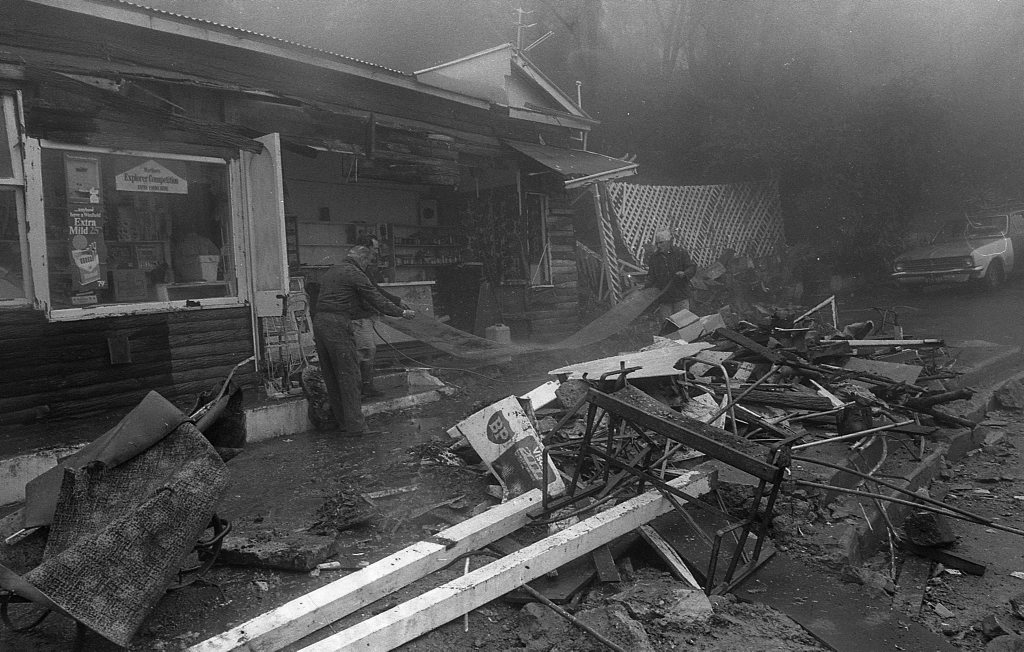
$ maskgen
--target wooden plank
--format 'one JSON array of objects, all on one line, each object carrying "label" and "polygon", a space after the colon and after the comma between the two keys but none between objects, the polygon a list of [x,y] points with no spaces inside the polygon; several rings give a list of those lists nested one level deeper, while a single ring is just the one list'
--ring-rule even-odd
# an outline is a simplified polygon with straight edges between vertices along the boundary
[{"label": "wooden plank", "polygon": [[598,379],[603,373],[618,370],[623,363],[627,367],[639,366],[643,368],[628,375],[629,379],[683,375],[684,372],[674,366],[683,356],[698,356],[703,349],[711,348],[711,343],[678,344],[648,351],[626,353],[566,366],[550,371],[549,375],[559,376],[564,374],[573,379],[582,378],[585,373],[589,379]]},{"label": "wooden plank", "polygon": [[[671,503],[658,491],[652,490],[622,503],[489,564],[305,648],[303,652],[321,652],[347,650],[391,650],[540,576],[560,566],[569,560],[579,557],[672,509]],[[711,475],[690,472],[670,482],[676,488],[696,498],[711,491]]]},{"label": "wooden plank", "polygon": [[914,555],[906,555],[903,560],[897,584],[897,590],[893,598],[893,607],[901,612],[913,617],[917,616],[921,609],[926,587],[930,574],[932,562]]},{"label": "wooden plank", "polygon": [[844,366],[846,370],[867,372],[888,378],[895,382],[903,382],[914,384],[923,371],[923,367],[916,365],[912,365],[853,357],[848,360]]},{"label": "wooden plank", "polygon": [[644,525],[639,528],[641,536],[667,565],[672,573],[679,579],[688,583],[695,589],[703,590],[699,583],[683,559],[659,533],[649,525]]},{"label": "wooden plank", "polygon": [[483,547],[526,525],[530,516],[540,512],[542,497],[540,490],[534,489],[506,503],[500,505],[438,533],[431,541],[419,541],[378,562],[289,602],[189,648],[190,652],[221,652],[229,650],[264,651],[277,650],[411,583],[444,566],[460,554]]},{"label": "wooden plank", "polygon": [[[597,574],[596,562],[591,555],[583,555],[559,567],[556,573],[551,573],[530,582],[530,587],[539,592],[548,599],[558,604],[568,603],[578,594],[594,581]],[[610,548],[612,557],[617,558],[621,556],[639,540],[639,535],[635,530],[605,545]],[[504,601],[515,604],[524,604],[536,601],[536,597],[524,590],[518,589],[502,596]],[[521,544],[512,550],[498,550],[504,554],[511,554],[522,548]]]},{"label": "wooden plank", "polygon": [[948,549],[919,546],[908,541],[903,541],[900,546],[915,554],[940,563],[947,567],[956,569],[975,576],[983,576],[988,568],[984,563],[970,558]]},{"label": "wooden plank", "polygon": [[[886,348],[891,347],[914,348],[931,348],[944,346],[944,340],[938,339],[929,339],[879,340],[867,339],[869,340],[844,340],[853,348]],[[825,344],[833,340],[822,340]]]},{"label": "wooden plank", "polygon": [[621,577],[609,546],[606,544],[595,549],[591,555],[598,577],[601,582],[609,583],[620,582]]}]

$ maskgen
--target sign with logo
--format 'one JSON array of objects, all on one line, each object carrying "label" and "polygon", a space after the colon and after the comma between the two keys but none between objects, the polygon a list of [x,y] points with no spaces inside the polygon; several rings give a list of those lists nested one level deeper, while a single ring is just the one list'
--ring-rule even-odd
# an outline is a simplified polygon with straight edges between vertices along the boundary
[{"label": "sign with logo", "polygon": [[[545,479],[541,441],[529,417],[516,397],[508,397],[481,410],[462,421],[448,432],[456,437],[464,435],[501,484],[507,494],[512,498],[535,488],[543,488]],[[553,464],[549,461],[547,472],[548,492],[552,495],[559,495],[565,491],[564,483]]]},{"label": "sign with logo", "polygon": [[188,182],[171,171],[160,163],[154,160],[150,160],[116,175],[115,186],[118,191],[176,194],[188,194]]}]

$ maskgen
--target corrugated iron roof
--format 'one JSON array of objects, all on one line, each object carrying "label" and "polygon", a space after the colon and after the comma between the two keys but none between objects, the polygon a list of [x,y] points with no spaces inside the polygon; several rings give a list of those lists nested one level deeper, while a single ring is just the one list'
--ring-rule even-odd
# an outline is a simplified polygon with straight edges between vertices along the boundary
[{"label": "corrugated iron roof", "polygon": [[224,31],[253,37],[328,57],[364,66],[404,77],[415,77],[405,72],[324,49],[270,35],[205,19],[198,18],[145,5],[129,0],[94,0],[109,4],[125,6],[137,10],[190,23],[202,25]]},{"label": "corrugated iron roof", "polygon": [[601,181],[633,175],[637,174],[638,164],[593,152],[561,148],[509,140],[504,140],[506,144],[544,166],[556,172],[565,178],[564,185],[566,189],[581,187]]}]

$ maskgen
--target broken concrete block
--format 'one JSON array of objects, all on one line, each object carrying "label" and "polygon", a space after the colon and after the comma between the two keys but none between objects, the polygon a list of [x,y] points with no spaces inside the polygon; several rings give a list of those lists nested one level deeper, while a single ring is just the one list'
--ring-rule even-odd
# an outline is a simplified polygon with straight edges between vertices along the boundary
[{"label": "broken concrete block", "polygon": [[687,623],[703,621],[710,617],[714,611],[710,601],[703,591],[692,589],[681,588],[673,591],[668,601],[669,605],[665,611],[666,617]]},{"label": "broken concrete block", "polygon": [[994,392],[994,396],[995,400],[1000,407],[1010,410],[1020,410],[1024,409],[1024,383],[1017,379],[1013,379],[1004,384]]},{"label": "broken concrete block", "polygon": [[997,427],[993,427],[985,425],[982,425],[975,429],[978,430],[983,438],[982,444],[985,446],[993,446],[1006,439],[1007,434],[1005,429]]},{"label": "broken concrete block", "polygon": [[521,641],[532,648],[543,649],[549,649],[559,639],[568,633],[569,623],[563,618],[548,607],[538,602],[532,602],[526,604],[520,612],[518,618],[520,624],[518,635]]},{"label": "broken concrete block", "polygon": [[869,587],[877,589],[891,595],[895,593],[896,587],[891,578],[877,571],[856,566],[849,566],[844,569],[845,575],[854,581]]},{"label": "broken concrete block", "polygon": [[1013,629],[1004,625],[995,614],[988,614],[980,623],[981,632],[986,639],[993,639],[1008,634],[1013,633]]},{"label": "broken concrete block", "polygon": [[1016,616],[1021,619],[1024,619],[1024,593],[1023,593],[1011,598],[1009,602],[1011,609]]},{"label": "broken concrete block", "polygon": [[904,529],[908,539],[916,545],[926,547],[938,547],[949,546],[956,542],[956,537],[947,518],[939,514],[931,512],[912,512],[907,517],[904,523]]},{"label": "broken concrete block", "polygon": [[655,652],[649,637],[641,623],[631,617],[624,606],[620,604],[612,604],[601,607],[582,611],[577,614],[577,618],[618,645],[633,652]]},{"label": "broken concrete block", "polygon": [[331,537],[297,533],[292,533],[284,537],[276,537],[269,533],[253,537],[233,536],[225,537],[218,561],[225,564],[297,571],[308,571],[315,568],[333,553],[335,538]]},{"label": "broken concrete block", "polygon": [[555,391],[557,398],[565,409],[570,409],[575,406],[580,399],[585,395],[590,386],[586,381],[575,379],[569,379],[559,385]]}]

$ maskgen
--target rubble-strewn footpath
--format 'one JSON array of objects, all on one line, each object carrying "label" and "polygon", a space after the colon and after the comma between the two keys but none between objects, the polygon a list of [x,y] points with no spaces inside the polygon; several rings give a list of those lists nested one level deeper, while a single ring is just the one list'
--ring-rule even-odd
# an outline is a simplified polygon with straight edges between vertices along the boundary
[{"label": "rubble-strewn footpath", "polygon": [[[133,649],[254,650],[290,649],[715,650],[1017,649],[1024,626],[1024,459],[1024,385],[1013,379],[995,391],[966,388],[943,340],[877,332],[874,323],[835,326],[834,305],[826,301],[810,311],[776,310],[749,322],[725,310],[705,317],[677,313],[650,345],[608,356],[631,339],[623,336],[570,358],[538,357],[476,372],[438,371],[458,392],[441,402],[377,420],[387,434],[375,440],[341,440],[333,433],[310,433],[254,445],[229,463],[231,475],[216,513],[231,520],[232,532],[205,532],[217,540],[219,563],[180,589],[147,598],[152,612],[128,643]],[[0,642],[15,649],[60,649],[76,636],[72,620],[52,616],[25,633],[3,632]],[[3,548],[3,564],[23,573],[55,554],[42,531],[22,533]],[[80,620],[74,587],[56,587],[58,606]],[[57,495],[56,510],[89,521],[86,508],[69,509],[73,486]],[[26,624],[38,606],[9,604],[12,625]],[[110,646],[90,623],[78,636],[93,650]],[[94,521],[68,540],[103,544]],[[7,517],[3,535],[19,530],[14,516]],[[548,371],[546,382],[536,382],[536,369]]]}]

